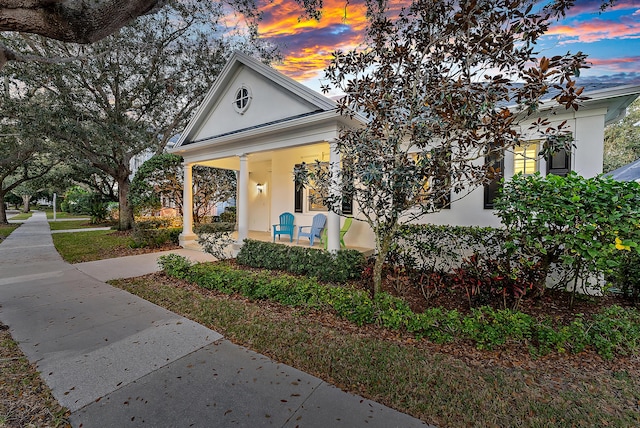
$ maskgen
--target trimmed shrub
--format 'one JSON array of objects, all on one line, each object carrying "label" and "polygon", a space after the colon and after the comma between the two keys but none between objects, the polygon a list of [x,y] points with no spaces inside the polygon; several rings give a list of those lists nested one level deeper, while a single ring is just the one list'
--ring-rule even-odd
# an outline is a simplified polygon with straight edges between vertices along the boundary
[{"label": "trimmed shrub", "polygon": [[175,254],[167,254],[169,255],[160,256],[158,259],[158,263],[161,268],[167,275],[180,279],[186,279],[189,277],[191,268],[193,265],[188,259],[182,256]]},{"label": "trimmed shrub", "polygon": [[177,245],[179,242],[179,236],[182,230],[181,218],[171,217],[140,217],[136,219],[132,236],[133,243],[132,248],[140,248],[144,247],[157,248],[169,242]]},{"label": "trimmed shrub", "polygon": [[325,251],[313,248],[297,247],[280,244],[258,241],[247,239],[237,256],[237,262],[242,265],[273,270],[281,270],[296,274],[314,277],[322,281],[341,283],[361,277],[364,264],[364,256],[357,250],[344,249],[339,251],[335,257]]}]

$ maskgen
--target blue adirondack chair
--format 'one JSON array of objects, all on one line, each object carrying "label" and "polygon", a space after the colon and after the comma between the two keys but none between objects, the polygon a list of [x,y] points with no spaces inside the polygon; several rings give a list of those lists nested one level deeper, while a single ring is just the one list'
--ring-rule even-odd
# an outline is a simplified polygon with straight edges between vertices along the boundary
[{"label": "blue adirondack chair", "polygon": [[274,243],[277,234],[279,239],[281,235],[290,235],[290,242],[292,242],[295,228],[294,221],[294,215],[288,212],[285,212],[279,216],[279,224],[273,224],[273,239]]},{"label": "blue adirondack chair", "polygon": [[[326,223],[327,217],[323,214],[317,214],[313,217],[312,226],[300,226],[298,232],[298,238],[297,243],[299,243],[300,237],[308,237],[310,241],[310,246],[313,246],[315,238],[318,238],[322,240],[321,235]],[[302,231],[305,229],[309,229],[309,232]]]}]

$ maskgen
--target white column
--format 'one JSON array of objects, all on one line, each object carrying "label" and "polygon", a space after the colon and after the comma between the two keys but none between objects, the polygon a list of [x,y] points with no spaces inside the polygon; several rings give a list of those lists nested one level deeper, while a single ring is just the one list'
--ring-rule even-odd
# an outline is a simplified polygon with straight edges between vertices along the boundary
[{"label": "white column", "polygon": [[[332,211],[329,211],[327,221],[327,248],[329,252],[336,253],[340,248],[340,216],[336,213]],[[330,142],[330,165],[332,181],[333,185],[329,188],[332,195],[335,195],[339,193],[338,180],[340,169],[340,154],[338,150],[336,142]]]},{"label": "white column", "polygon": [[236,207],[238,219],[238,244],[242,245],[243,241],[248,237],[248,227],[249,222],[248,210],[249,174],[249,170],[247,154],[239,154],[240,163],[240,167],[238,181],[238,202]]},{"label": "white column", "polygon": [[183,165],[184,169],[183,190],[183,203],[182,207],[183,215],[183,230],[179,238],[180,245],[184,247],[189,241],[193,241],[197,238],[193,232],[192,224],[193,222],[193,187],[192,168],[193,164],[184,162]]}]

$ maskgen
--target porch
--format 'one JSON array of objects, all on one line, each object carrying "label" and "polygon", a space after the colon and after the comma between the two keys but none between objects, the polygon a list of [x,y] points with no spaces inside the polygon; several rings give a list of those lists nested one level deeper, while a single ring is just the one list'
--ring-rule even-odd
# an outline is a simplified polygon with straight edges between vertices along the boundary
[{"label": "porch", "polygon": [[[273,242],[273,236],[271,232],[255,231],[248,231],[248,234],[247,238],[250,239],[265,242]],[[307,238],[302,238],[298,244],[297,235],[291,243],[287,237],[280,239],[276,239],[275,242],[283,245],[305,247],[310,248],[309,241]],[[374,249],[365,247],[347,245],[347,249],[357,250],[362,253],[366,258],[374,254]],[[186,248],[201,251],[203,251],[200,245],[195,241],[191,241],[183,246]],[[320,250],[324,249],[324,244],[317,240],[311,248],[319,249]],[[232,238],[237,242],[238,238],[238,232],[234,231],[232,234]],[[236,251],[240,248],[236,243]]]}]

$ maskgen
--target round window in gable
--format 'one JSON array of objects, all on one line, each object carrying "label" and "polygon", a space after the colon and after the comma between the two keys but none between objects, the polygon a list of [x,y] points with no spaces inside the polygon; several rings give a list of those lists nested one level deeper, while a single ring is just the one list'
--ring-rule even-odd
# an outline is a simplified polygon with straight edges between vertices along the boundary
[{"label": "round window in gable", "polygon": [[242,85],[237,91],[235,96],[234,107],[236,111],[240,114],[244,114],[248,108],[252,98],[250,89],[246,86]]}]

